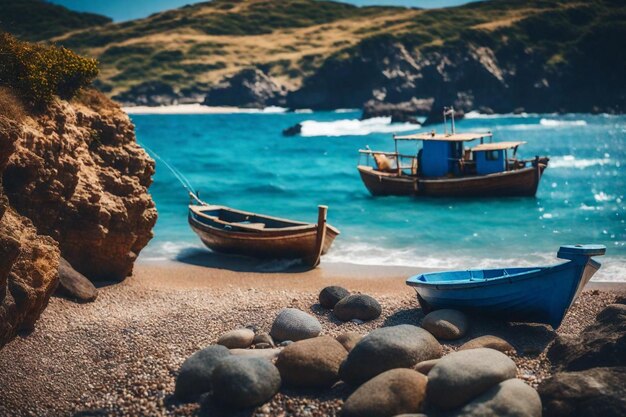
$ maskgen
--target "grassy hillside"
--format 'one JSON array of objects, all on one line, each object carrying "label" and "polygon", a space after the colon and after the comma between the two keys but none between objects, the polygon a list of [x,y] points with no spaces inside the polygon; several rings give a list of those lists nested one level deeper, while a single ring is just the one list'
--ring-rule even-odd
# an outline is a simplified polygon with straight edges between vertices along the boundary
[{"label": "grassy hillside", "polygon": [[106,24],[112,22],[110,18],[96,14],[73,12],[64,7],[41,0],[0,0],[0,31],[9,32],[23,39],[34,41],[45,40],[75,30]]},{"label": "grassy hillside", "polygon": [[374,7],[360,8],[337,2],[309,0],[216,0],[156,14],[144,19],[66,33],[51,39],[86,55],[97,58],[101,63],[99,86],[113,96],[145,81],[157,81],[171,85],[175,91],[200,90],[246,67],[257,66],[291,91],[300,88],[304,80],[317,72],[325,63],[350,59],[364,52],[382,38],[402,43],[414,60],[438,50],[465,50],[471,45],[492,49],[504,66],[496,71],[515,72],[516,68],[508,68],[509,60],[524,60],[524,52],[533,56],[533,64],[548,75],[568,71],[576,74],[570,81],[582,81],[596,73],[617,79],[615,66],[624,69],[623,46],[625,37],[626,8],[623,3],[615,0],[568,1],[550,0],[492,0],[453,8],[424,10],[395,7]]}]

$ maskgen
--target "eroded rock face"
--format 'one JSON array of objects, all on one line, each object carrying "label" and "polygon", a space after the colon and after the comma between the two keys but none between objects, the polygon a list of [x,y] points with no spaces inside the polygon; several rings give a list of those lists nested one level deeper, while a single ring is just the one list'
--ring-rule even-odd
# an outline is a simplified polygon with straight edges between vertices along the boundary
[{"label": "eroded rock face", "polygon": [[255,68],[250,68],[243,70],[214,86],[209,88],[203,104],[211,106],[233,106],[253,108],[263,108],[267,106],[281,106],[285,103],[284,99],[286,90],[263,72]]},{"label": "eroded rock face", "polygon": [[18,129],[15,152],[10,157],[3,175],[4,187],[12,207],[20,214],[32,220],[39,234],[50,236],[58,242],[63,257],[78,271],[92,280],[122,280],[131,273],[133,264],[138,254],[153,236],[151,231],[157,216],[153,201],[147,192],[154,169],[154,163],[135,141],[134,128],[128,117],[118,106],[95,91],[89,91],[81,100],[70,103],[58,100],[46,111],[30,117],[27,123],[21,123]]},{"label": "eroded rock face", "polygon": [[[58,270],[60,254],[56,242],[48,237],[38,235],[34,227],[30,221],[17,213],[9,205],[9,201],[3,192],[2,178],[0,176],[0,348],[22,330],[30,330],[47,305],[50,296],[58,283]],[[9,157],[15,150],[15,143],[18,139],[20,130],[17,124],[0,115],[0,174],[4,170]]]},{"label": "eroded rock face", "polygon": [[626,366],[626,304],[611,304],[599,313],[595,322],[582,331],[580,335],[574,337],[562,335],[558,337],[548,351],[548,355],[554,367],[558,370],[578,371],[595,367]]}]

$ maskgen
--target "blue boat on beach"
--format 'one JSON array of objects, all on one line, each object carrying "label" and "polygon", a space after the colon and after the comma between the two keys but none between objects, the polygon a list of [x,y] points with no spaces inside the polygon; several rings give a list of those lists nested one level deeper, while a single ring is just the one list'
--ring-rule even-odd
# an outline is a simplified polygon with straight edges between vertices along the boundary
[{"label": "blue boat on beach", "polygon": [[508,321],[539,323],[549,324],[555,329],[559,327],[569,308],[601,265],[591,257],[604,255],[606,250],[605,245],[568,245],[560,247],[556,257],[569,260],[553,266],[541,267],[509,268],[439,272],[423,274],[410,277],[406,283],[415,288],[419,302],[425,312],[433,310],[447,308],[482,314],[493,315]]}]

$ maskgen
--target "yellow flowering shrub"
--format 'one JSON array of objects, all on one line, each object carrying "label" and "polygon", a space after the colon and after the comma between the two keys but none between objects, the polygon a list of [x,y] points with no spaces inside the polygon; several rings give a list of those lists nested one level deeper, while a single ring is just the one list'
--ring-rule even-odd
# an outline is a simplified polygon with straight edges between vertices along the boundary
[{"label": "yellow flowering shrub", "polygon": [[82,57],[63,47],[25,42],[19,40],[7,33],[0,33],[0,85],[13,88],[21,95],[25,102],[35,105],[44,105],[52,100],[55,95],[65,99],[71,99],[81,87],[88,86],[98,73],[98,64],[96,60]]}]

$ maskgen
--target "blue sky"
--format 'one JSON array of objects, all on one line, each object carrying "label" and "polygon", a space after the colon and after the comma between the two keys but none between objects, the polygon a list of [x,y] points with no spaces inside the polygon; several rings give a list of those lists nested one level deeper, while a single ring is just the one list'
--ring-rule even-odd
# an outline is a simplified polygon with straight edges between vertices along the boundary
[{"label": "blue sky", "polygon": [[[197,3],[202,0],[47,0],[53,3],[60,4],[71,9],[79,11],[86,11],[105,15],[111,17],[117,21],[129,20],[144,17],[159,11],[180,7],[187,4]],[[359,5],[397,5],[411,7],[431,8],[436,7],[445,7],[467,3],[472,0],[344,0],[342,1]]]}]

